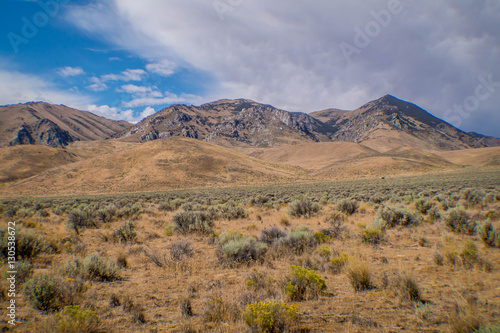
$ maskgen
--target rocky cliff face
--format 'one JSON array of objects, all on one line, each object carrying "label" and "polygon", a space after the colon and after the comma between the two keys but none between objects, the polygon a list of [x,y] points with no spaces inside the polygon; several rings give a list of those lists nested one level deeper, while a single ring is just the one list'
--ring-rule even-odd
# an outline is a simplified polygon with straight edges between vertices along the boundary
[{"label": "rocky cliff face", "polygon": [[397,99],[389,94],[379,99],[372,101],[353,111],[333,112],[329,110],[311,113],[310,115],[322,120],[333,129],[333,133],[330,137],[332,141],[345,141],[362,143],[365,139],[369,139],[372,134],[379,129],[385,129],[402,132],[428,143],[430,147],[447,150],[493,146],[500,146],[500,139],[484,136],[474,133],[466,133],[439,119],[416,105]]},{"label": "rocky cliff face", "polygon": [[248,100],[222,100],[216,102],[205,104],[198,107],[178,105],[171,106],[145,119],[120,136],[143,141],[149,141],[161,138],[176,136],[188,137],[221,144],[264,147],[282,143],[289,143],[305,141],[328,141],[328,132],[332,129],[320,121],[304,113],[293,113],[277,109],[269,105],[264,105]]}]

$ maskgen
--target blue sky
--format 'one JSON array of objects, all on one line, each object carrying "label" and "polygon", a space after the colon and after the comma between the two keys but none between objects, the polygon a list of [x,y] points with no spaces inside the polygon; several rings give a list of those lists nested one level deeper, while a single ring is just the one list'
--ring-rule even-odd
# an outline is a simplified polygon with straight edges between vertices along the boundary
[{"label": "blue sky", "polygon": [[362,0],[353,2],[322,0],[309,1],[267,0],[46,0],[1,0],[0,27],[0,105],[42,100],[86,110],[114,119],[123,119],[134,122],[171,104],[200,104],[223,98],[248,98],[291,111],[310,112],[327,108],[354,109],[369,101],[388,94],[410,101],[462,129],[500,137],[500,67],[497,62],[500,57],[500,2],[492,0],[444,0],[439,2],[428,0]]}]

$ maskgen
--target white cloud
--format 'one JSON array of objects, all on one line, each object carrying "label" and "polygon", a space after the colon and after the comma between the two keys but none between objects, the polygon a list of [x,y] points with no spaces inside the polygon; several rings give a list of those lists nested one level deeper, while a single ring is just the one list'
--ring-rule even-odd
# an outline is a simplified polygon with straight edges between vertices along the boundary
[{"label": "white cloud", "polygon": [[167,60],[164,60],[164,61],[156,63],[146,64],[146,69],[150,72],[161,75],[166,77],[170,76],[175,73],[176,66],[175,63],[171,62]]},{"label": "white cloud", "polygon": [[98,78],[96,77],[91,77],[89,80],[92,84],[86,87],[88,89],[92,91],[97,92],[106,91],[108,88],[109,87]]},{"label": "white cloud", "polygon": [[133,115],[133,110],[130,109],[126,110],[122,110],[116,107],[111,107],[107,105],[103,105],[97,106],[99,105],[90,104],[92,105],[87,105],[84,109],[90,112],[104,117],[109,119],[118,120],[125,120],[134,123],[139,122],[137,121],[141,120]]},{"label": "white cloud", "polygon": [[[309,1],[263,0],[224,2],[232,6],[221,21],[212,1],[137,0],[115,0],[110,3],[101,0],[98,5],[70,8],[68,19],[81,28],[129,50],[146,59],[153,59],[157,63],[164,59],[209,73],[214,80],[211,89],[203,98],[234,98],[245,97],[294,111],[310,111],[331,107],[351,109],[388,93],[416,103],[442,118],[445,111],[474,92],[478,76],[492,74],[495,81],[500,81],[500,67],[497,63],[500,58],[500,1],[471,2],[463,0],[417,1],[401,0],[403,11],[399,14],[391,15],[390,22],[370,39],[368,45],[353,56],[351,63],[347,62],[340,47],[341,43],[354,44],[355,28],[363,30],[370,24],[378,23],[372,14],[388,9],[388,0],[333,1],[325,0]],[[500,123],[497,107],[500,103],[500,88],[468,119],[484,128],[492,123]],[[130,104],[154,105],[138,100]]]},{"label": "white cloud", "polygon": [[148,73],[144,70],[140,69],[128,69],[119,74],[108,74],[101,76],[101,80],[104,81],[126,81],[124,82],[133,81],[142,81],[142,80],[147,74]]},{"label": "white cloud", "polygon": [[130,84],[126,85],[122,85],[120,89],[117,90],[120,92],[125,92],[140,97],[149,97],[156,98],[163,97],[163,94],[155,87],[138,86]]},{"label": "white cloud", "polygon": [[0,105],[23,103],[33,101],[43,101],[55,104],[63,104],[76,108],[91,102],[89,97],[81,95],[76,92],[62,90],[56,87],[51,83],[37,76],[25,74],[14,71],[7,71],[0,68],[0,85],[3,89],[0,89]]},{"label": "white cloud", "polygon": [[85,74],[84,70],[80,67],[71,67],[68,66],[60,68],[58,70],[59,75],[63,76],[64,77],[74,76],[83,75]]},{"label": "white cloud", "polygon": [[183,103],[188,104],[199,104],[203,99],[199,96],[194,95],[190,94],[181,94],[179,95],[167,92],[165,92],[164,97],[158,98],[148,96],[142,97],[137,97],[128,102],[124,102],[121,104],[125,107],[130,108],[138,107],[155,105],[172,104],[179,104]]},{"label": "white cloud", "polygon": [[148,107],[145,108],[140,115],[140,118],[143,119],[155,113],[156,111],[155,112],[154,108],[148,106]]}]

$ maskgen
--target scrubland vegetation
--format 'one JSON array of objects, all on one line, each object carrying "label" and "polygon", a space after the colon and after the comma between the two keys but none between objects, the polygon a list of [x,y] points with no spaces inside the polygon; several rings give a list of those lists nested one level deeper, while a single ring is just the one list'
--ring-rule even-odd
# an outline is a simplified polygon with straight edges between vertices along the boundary
[{"label": "scrubland vegetation", "polygon": [[[17,325],[12,329],[3,317],[0,326],[19,332],[407,332],[500,332],[500,172],[491,170],[472,174],[456,173],[415,177],[306,184],[288,184],[249,188],[225,188],[136,194],[22,199],[3,199],[0,203],[2,227],[9,221],[16,221],[17,271]],[[0,227],[0,251],[2,274],[6,274],[7,230]],[[6,278],[0,284],[0,299],[3,308],[8,303]]]}]

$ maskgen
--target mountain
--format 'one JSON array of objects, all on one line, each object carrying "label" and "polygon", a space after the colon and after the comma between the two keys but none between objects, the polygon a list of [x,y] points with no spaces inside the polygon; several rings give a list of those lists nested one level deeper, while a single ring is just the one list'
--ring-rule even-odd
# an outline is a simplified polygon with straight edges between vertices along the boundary
[{"label": "mountain", "polygon": [[43,102],[29,102],[31,103],[2,106],[0,108],[0,147],[29,144],[30,145],[40,144],[55,147],[62,147],[76,141],[87,141],[105,139],[117,133],[125,130],[131,126],[129,122],[109,120],[91,113],[74,109],[63,105],[54,105]]},{"label": "mountain", "polygon": [[237,100],[222,100],[198,106],[174,105],[164,109],[140,122],[125,132],[115,136],[123,138],[127,140],[145,142],[175,136],[187,137],[215,143],[221,145],[266,147],[285,144],[291,144],[307,142],[330,141],[331,127],[305,113],[284,111],[269,105],[260,104],[249,100],[239,99]]},{"label": "mountain", "polygon": [[447,150],[452,150],[493,146],[500,146],[500,139],[485,136],[475,133],[466,133],[427,112],[414,104],[400,100],[390,95],[387,95],[379,99],[372,101],[353,111],[343,111],[330,109],[308,114],[330,126],[334,134],[329,137],[333,141],[341,141],[356,142],[380,151],[409,146],[417,147],[428,150],[434,149]]}]

